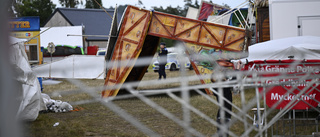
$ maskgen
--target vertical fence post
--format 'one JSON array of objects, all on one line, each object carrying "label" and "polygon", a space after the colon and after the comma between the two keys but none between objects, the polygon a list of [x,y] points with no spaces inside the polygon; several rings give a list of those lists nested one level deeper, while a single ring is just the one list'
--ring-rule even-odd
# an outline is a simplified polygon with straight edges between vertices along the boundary
[{"label": "vertical fence post", "polygon": [[8,24],[8,1],[4,0],[0,5],[0,16],[2,21],[0,21],[0,77],[0,136],[5,137],[16,137],[21,136],[19,125],[17,118],[17,114],[18,108],[20,102],[17,101],[19,93],[19,89],[17,86],[17,81],[13,78],[15,78],[13,68],[9,61],[10,61],[10,46],[8,40],[8,35],[9,31]]},{"label": "vertical fence post", "polygon": [[[180,63],[180,76],[182,77],[181,82],[181,86],[182,98],[185,102],[185,103],[189,104],[190,102],[190,96],[188,88],[187,90],[188,85],[187,74],[185,66],[186,60],[185,56],[183,55],[185,50],[183,46],[182,45],[178,45],[178,60]],[[186,125],[186,127],[190,128],[190,111],[188,107],[185,106],[187,105],[182,104],[183,114],[183,120]],[[185,128],[185,137],[190,137],[191,135],[187,128],[186,130]]]}]

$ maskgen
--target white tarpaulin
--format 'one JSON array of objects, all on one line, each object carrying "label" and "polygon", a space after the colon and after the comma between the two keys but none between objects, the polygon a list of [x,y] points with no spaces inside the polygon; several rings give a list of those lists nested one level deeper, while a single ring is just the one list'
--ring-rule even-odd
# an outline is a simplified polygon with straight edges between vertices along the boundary
[{"label": "white tarpaulin", "polygon": [[[25,49],[23,41],[27,41],[11,37],[10,39],[11,45],[12,43],[11,50],[11,54],[10,61],[14,66],[17,75],[16,79],[21,83],[21,87],[22,91],[18,91],[20,92],[18,97],[17,98],[20,102],[19,110],[17,115],[19,119],[26,120],[34,120],[37,118],[39,111],[44,110],[46,110],[46,107],[41,96],[41,91],[39,82],[36,76],[31,69],[31,67],[29,64],[27,56],[25,52]],[[7,91],[10,92],[12,91]]]},{"label": "white tarpaulin", "polygon": [[211,22],[219,18],[222,18],[212,23],[217,23],[227,25],[229,24],[229,19],[230,21],[231,14],[226,14],[228,15],[224,15],[223,17],[219,15],[217,16],[218,15],[208,16],[208,22]]},{"label": "white tarpaulin", "polygon": [[188,12],[187,10],[186,18],[195,19],[197,19],[198,15],[199,10],[198,12],[199,9],[191,7],[188,7]]},{"label": "white tarpaulin", "polygon": [[[256,44],[253,45],[249,47],[249,55],[246,59],[249,61],[258,60],[280,60],[289,59],[288,56],[293,56],[293,59],[299,60],[308,59],[320,59],[320,37],[312,36],[301,36],[299,37],[293,37],[274,40],[269,41]],[[245,60],[244,58],[243,61]]]},{"label": "white tarpaulin", "polygon": [[104,79],[104,74],[105,76],[104,69],[105,69],[104,65],[105,63],[104,56],[82,55],[72,55],[59,60],[55,61],[51,63],[45,64],[38,66],[34,67],[33,70],[39,78],[40,77],[62,78],[88,79]]},{"label": "white tarpaulin", "polygon": [[[48,27],[46,27],[40,28],[41,32],[40,39],[41,47],[47,47],[48,45],[48,43],[52,42],[56,45],[63,45],[78,46],[83,47],[83,40],[81,35],[83,34],[82,27],[83,26],[65,26],[61,27],[53,27],[48,29]],[[80,36],[67,36],[68,34],[78,35]],[[43,32],[44,31],[46,32]]]}]

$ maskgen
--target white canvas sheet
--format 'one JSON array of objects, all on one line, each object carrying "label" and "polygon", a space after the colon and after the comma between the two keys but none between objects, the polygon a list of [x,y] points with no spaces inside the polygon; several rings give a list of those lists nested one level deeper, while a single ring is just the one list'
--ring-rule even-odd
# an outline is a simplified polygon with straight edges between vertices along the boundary
[{"label": "white canvas sheet", "polygon": [[[288,56],[294,56],[294,59],[298,60],[309,59],[320,59],[320,37],[312,36],[301,36],[299,37],[293,37],[274,40],[269,41],[256,44],[253,45],[249,47],[249,56],[246,58],[248,61],[259,60],[280,60],[289,59]],[[246,59],[241,59],[243,61]]]},{"label": "white canvas sheet", "polygon": [[104,56],[82,55],[72,55],[59,60],[55,61],[51,63],[41,65],[33,68],[33,70],[39,78],[40,77],[63,78],[86,79],[104,79],[105,72],[104,71],[105,67],[105,63]]},{"label": "white canvas sheet", "polygon": [[[16,80],[21,84],[19,88],[17,89],[21,89],[21,91],[17,91],[15,92],[19,92],[19,96],[17,96],[17,100],[18,100],[20,104],[19,109],[17,113],[17,118],[24,120],[32,121],[36,119],[40,110],[46,110],[46,107],[41,96],[41,91],[39,82],[36,76],[31,69],[31,67],[29,64],[27,56],[25,52],[25,49],[23,41],[26,41],[24,40],[11,37],[10,40],[11,44],[13,44],[11,47],[11,54],[10,61],[14,66],[15,71],[17,75]],[[5,91],[8,92],[13,92],[11,91]]]},{"label": "white canvas sheet", "polygon": [[198,15],[199,9],[191,7],[189,7],[187,13],[186,17],[192,19],[197,19]]}]

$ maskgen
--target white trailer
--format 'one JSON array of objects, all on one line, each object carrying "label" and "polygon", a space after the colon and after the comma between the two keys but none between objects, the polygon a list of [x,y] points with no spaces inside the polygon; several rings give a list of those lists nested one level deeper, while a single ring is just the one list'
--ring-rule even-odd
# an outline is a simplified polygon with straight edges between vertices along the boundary
[{"label": "white trailer", "polygon": [[269,0],[270,30],[270,40],[289,37],[302,36],[320,36],[320,26],[319,28],[320,22],[320,0]]},{"label": "white trailer", "polygon": [[[83,27],[81,26],[60,26],[58,27],[50,27],[52,28],[45,27],[39,28],[41,29],[41,33],[40,37],[41,47],[47,47],[48,45],[48,43],[52,42],[56,45],[66,45],[83,47],[83,37],[81,37],[83,34]],[[67,36],[69,35],[80,35],[78,36]]]}]

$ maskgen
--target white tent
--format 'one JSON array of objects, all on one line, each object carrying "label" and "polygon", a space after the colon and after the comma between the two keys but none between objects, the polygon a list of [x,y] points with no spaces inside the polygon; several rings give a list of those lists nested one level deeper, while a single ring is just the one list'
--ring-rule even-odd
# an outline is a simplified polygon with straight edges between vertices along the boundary
[{"label": "white tent", "polygon": [[293,59],[299,60],[308,59],[320,59],[320,37],[312,36],[302,36],[298,37],[293,37],[274,40],[272,40],[265,42],[255,44],[249,47],[249,56],[246,58],[241,60],[243,61],[248,60],[248,61],[259,60],[280,60],[289,59],[288,57],[292,55]]},{"label": "white tent", "polygon": [[19,39],[12,37],[10,37],[11,48],[10,61],[12,63],[17,74],[16,80],[21,84],[19,89],[23,90],[22,91],[18,91],[20,96],[16,97],[20,104],[19,109],[17,113],[17,117],[20,119],[25,120],[34,120],[37,118],[39,111],[44,110],[46,110],[46,107],[41,96],[41,91],[38,79],[31,69],[31,67],[29,64],[27,56],[25,52],[24,41],[27,41],[23,39]]},{"label": "white tent", "polygon": [[105,74],[104,70],[105,68],[105,60],[104,56],[82,55],[72,55],[64,58],[60,60],[54,61],[52,63],[44,64],[34,67],[33,70],[39,78],[40,77],[63,78],[87,79],[103,79]]}]

